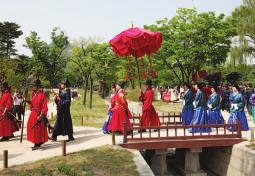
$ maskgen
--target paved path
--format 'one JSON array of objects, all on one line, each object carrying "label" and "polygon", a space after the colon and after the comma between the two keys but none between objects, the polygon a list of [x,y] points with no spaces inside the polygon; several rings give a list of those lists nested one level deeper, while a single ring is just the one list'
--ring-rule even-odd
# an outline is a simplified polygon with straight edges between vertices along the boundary
[{"label": "paved path", "polygon": [[[46,142],[41,149],[36,151],[32,151],[31,148],[34,145],[26,140],[26,129],[23,131],[25,132],[24,139],[22,144],[19,143],[20,132],[15,133],[16,138],[15,138],[8,142],[4,142],[0,143],[0,170],[3,165],[3,160],[2,156],[3,150],[8,150],[9,154],[9,166],[11,166],[25,163],[26,162],[34,161],[51,157],[61,155],[61,142]],[[74,127],[74,136],[77,140],[67,143],[67,152],[74,152],[78,151],[92,148],[104,145],[111,145],[111,135],[103,135],[101,129],[89,127]],[[141,104],[136,102],[129,102],[129,106],[130,110],[136,114],[141,113]],[[48,104],[49,112],[48,114],[56,114],[56,110],[54,104]],[[122,142],[122,136],[117,136],[116,143]],[[27,110],[25,117],[25,128],[29,112]],[[67,139],[67,136],[63,137],[62,136],[57,140],[63,140]],[[223,113],[225,118],[229,117],[227,113]],[[245,132],[244,136],[246,137],[249,133]]]},{"label": "paved path", "polygon": [[[11,166],[25,163],[26,162],[34,161],[51,157],[61,155],[62,150],[61,149],[61,142],[50,142],[50,141],[43,145],[43,146],[40,150],[32,151],[31,148],[34,145],[26,140],[26,127],[24,130],[25,133],[22,144],[19,143],[20,131],[14,134],[17,137],[8,142],[4,142],[0,143],[0,170],[3,166],[3,150],[8,150],[9,156],[9,166]],[[71,142],[67,142],[67,152],[74,152],[86,149],[88,149],[104,145],[111,144],[111,136],[102,134],[101,129],[94,128],[90,127],[74,127],[74,136],[76,140]],[[48,104],[49,112],[48,114],[56,114],[55,106],[51,103]],[[25,117],[25,128],[29,112],[27,110]],[[67,136],[61,137],[57,140],[62,140],[67,139]],[[121,141],[121,136],[117,137],[117,142]]]}]

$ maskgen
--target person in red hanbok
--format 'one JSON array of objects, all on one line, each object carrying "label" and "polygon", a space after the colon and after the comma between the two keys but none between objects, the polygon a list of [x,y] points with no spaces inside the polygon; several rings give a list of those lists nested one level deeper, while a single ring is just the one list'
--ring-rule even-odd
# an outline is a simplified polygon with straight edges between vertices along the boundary
[{"label": "person in red hanbok", "polygon": [[47,103],[47,98],[45,94],[42,90],[41,87],[42,87],[41,82],[38,78],[34,83],[33,86],[33,90],[32,97],[31,101],[26,101],[30,104],[30,108],[31,112],[28,120],[27,127],[27,140],[35,144],[33,148],[32,146],[32,150],[36,150],[37,149],[44,143],[48,141],[48,136],[46,120],[47,122],[47,114],[48,110]]},{"label": "person in red hanbok", "polygon": [[0,100],[0,137],[2,137],[0,141],[7,141],[11,138],[15,136],[12,134],[16,131],[18,131],[18,127],[16,123],[13,118],[14,117],[10,117],[12,110],[13,100],[12,96],[10,92],[10,88],[8,85],[8,83],[4,82],[2,86],[2,94]]},{"label": "person in red hanbok", "polygon": [[109,131],[120,132],[124,133],[124,123],[126,123],[127,127],[130,128],[131,126],[130,119],[132,116],[128,108],[128,103],[126,99],[125,92],[123,89],[125,85],[125,82],[121,82],[116,85],[116,88],[117,92],[114,108],[111,109],[112,113],[112,117],[109,123],[109,127],[108,125]]},{"label": "person in red hanbok", "polygon": [[[139,97],[140,101],[143,101],[142,113],[141,122],[141,127],[143,128],[152,127],[156,127],[160,125],[160,121],[158,116],[155,110],[153,105],[152,104],[153,99],[154,95],[154,92],[152,88],[152,82],[151,80],[147,80],[145,84],[146,88],[146,90],[144,94],[141,90],[142,95]],[[145,131],[144,129],[143,131]]]}]

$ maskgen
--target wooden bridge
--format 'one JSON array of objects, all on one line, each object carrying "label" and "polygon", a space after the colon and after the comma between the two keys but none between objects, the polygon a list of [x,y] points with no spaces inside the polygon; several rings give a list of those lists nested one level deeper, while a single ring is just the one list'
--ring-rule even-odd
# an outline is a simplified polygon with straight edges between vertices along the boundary
[{"label": "wooden bridge", "polygon": [[[125,148],[132,149],[154,151],[154,154],[157,153],[157,156],[152,157],[152,169],[155,173],[160,174],[164,173],[166,170],[166,156],[167,152],[163,152],[171,148],[176,149],[186,149],[185,168],[183,168],[184,175],[190,175],[187,173],[195,173],[205,175],[207,174],[201,170],[200,166],[199,157],[199,153],[202,152],[202,148],[213,147],[227,147],[232,146],[239,143],[243,141],[241,131],[241,126],[239,121],[238,124],[219,124],[215,125],[211,124],[205,125],[182,125],[181,115],[180,113],[166,114],[159,115],[160,121],[162,123],[158,126],[146,128],[141,128],[140,115],[133,115],[131,122],[131,128],[127,128],[127,124],[124,124],[124,128],[123,141],[119,145]],[[209,127],[211,131],[204,133],[201,132],[197,133],[194,132],[195,129],[204,129]],[[229,130],[230,127],[237,130],[233,131]],[[153,166],[156,165],[157,167]],[[114,134],[113,137],[114,140]]]},{"label": "wooden bridge", "polygon": [[[136,149],[140,150],[143,149],[156,149],[179,148],[192,148],[209,147],[232,146],[243,141],[241,133],[241,128],[240,123],[236,124],[221,124],[215,125],[211,124],[205,125],[182,125],[181,115],[179,112],[178,114],[174,113],[175,114],[164,114],[159,116],[161,124],[158,126],[146,128],[142,128],[140,125],[140,116],[133,116],[131,121],[132,127],[127,129],[124,123],[125,131],[123,135],[123,143],[119,144],[121,146],[125,148]],[[192,129],[196,128],[200,129],[211,128],[212,131],[207,133],[201,133],[203,132],[195,133]],[[227,129],[231,127],[237,130],[235,131],[231,131]],[[190,129],[190,131],[187,130]]]}]

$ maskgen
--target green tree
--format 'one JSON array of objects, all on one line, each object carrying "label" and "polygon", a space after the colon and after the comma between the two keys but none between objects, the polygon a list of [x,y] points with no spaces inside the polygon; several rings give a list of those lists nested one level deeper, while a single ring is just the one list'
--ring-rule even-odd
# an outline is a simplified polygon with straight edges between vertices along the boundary
[{"label": "green tree", "polygon": [[20,27],[18,24],[11,22],[6,21],[4,22],[0,22],[0,55],[7,56],[9,59],[12,55],[16,55],[15,42],[14,40],[20,37],[23,33],[20,29]]},{"label": "green tree", "polygon": [[[94,41],[90,39],[86,40],[81,38],[80,40],[76,40],[72,43],[71,48],[71,55],[70,60],[74,65],[73,69],[74,68],[79,71],[82,78],[84,89],[84,94],[83,105],[86,106],[86,104],[87,92],[89,87],[89,83],[90,83],[90,87],[92,87],[93,81],[92,75],[93,63],[94,65],[93,60],[91,56],[92,55],[92,51],[90,46],[94,44]],[[92,109],[92,98],[90,102],[90,106]],[[92,91],[90,91],[91,93],[91,98],[92,96]]]},{"label": "green tree", "polygon": [[104,43],[96,43],[90,39],[81,39],[73,42],[71,49],[71,58],[70,60],[74,65],[73,69],[79,70],[81,76],[83,81],[84,89],[84,98],[83,103],[86,107],[86,100],[88,88],[90,91],[90,96],[89,107],[92,108],[92,100],[93,86],[95,82],[99,82],[99,95],[104,98],[105,94],[105,89],[107,89],[112,81],[116,81],[116,76],[117,66],[115,56],[111,50],[108,44]]},{"label": "green tree", "polygon": [[116,73],[117,69],[118,61],[115,57],[115,56],[110,47],[107,43],[103,43],[101,44],[94,44],[92,47],[92,58],[95,62],[93,72],[97,81],[99,82],[100,86],[99,90],[99,94],[103,99],[105,96],[105,92],[110,84],[116,80]]},{"label": "green tree", "polygon": [[31,32],[30,36],[26,38],[26,47],[30,49],[32,53],[33,54],[29,64],[32,69],[32,71],[38,71],[48,80],[49,80],[51,86],[53,87],[57,86],[58,83],[63,76],[64,74],[64,68],[66,68],[67,60],[67,49],[69,45],[68,38],[63,31],[62,31],[58,28],[54,28],[52,32],[51,33],[51,43],[47,44],[47,42],[41,40],[37,33],[35,32]]},{"label": "green tree", "polygon": [[246,59],[248,57],[246,56],[251,56],[255,57],[255,27],[254,29],[255,23],[255,0],[243,0],[243,5],[239,6],[241,7],[236,8],[232,14],[232,18],[230,18],[230,22],[231,20],[235,25],[239,38],[240,39],[238,44],[236,50],[239,50],[239,56],[243,54]]},{"label": "green tree", "polygon": [[163,38],[163,43],[159,52],[155,54],[153,60],[157,62],[158,67],[169,69],[176,78],[175,82],[179,82],[180,83],[185,81],[190,82],[194,72],[198,71],[207,65],[215,66],[226,61],[226,59],[231,47],[231,39],[235,32],[234,28],[230,22],[226,21],[223,14],[217,15],[213,12],[199,13],[194,9],[189,9],[181,8],[177,10],[177,15],[171,19],[158,20],[156,24],[144,26],[153,31],[161,31]]}]

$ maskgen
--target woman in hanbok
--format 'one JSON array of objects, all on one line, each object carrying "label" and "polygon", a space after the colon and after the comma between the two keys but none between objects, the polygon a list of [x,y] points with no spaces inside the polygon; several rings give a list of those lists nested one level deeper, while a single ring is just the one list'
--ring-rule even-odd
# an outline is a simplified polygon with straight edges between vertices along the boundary
[{"label": "woman in hanbok", "polygon": [[251,106],[252,110],[252,115],[253,123],[255,123],[255,92],[253,93],[252,93],[249,99],[249,103],[250,103],[252,107]]},{"label": "woman in hanbok", "polygon": [[182,123],[184,125],[190,125],[191,121],[192,120],[194,111],[192,101],[193,103],[193,94],[191,90],[191,86],[188,84],[186,83],[185,82],[183,86],[184,90],[184,95],[182,114],[181,113]]},{"label": "woman in hanbok", "polygon": [[[196,85],[195,83],[195,88],[197,92],[196,91],[196,96],[193,102],[194,110],[194,114],[193,118],[191,122],[191,125],[204,125],[209,124],[209,121],[206,110],[206,103],[204,95],[202,91],[202,89],[204,85],[204,83],[197,83]],[[211,130],[211,128],[202,128],[199,127],[191,129],[190,127],[189,132],[199,133],[200,132],[210,132]]]},{"label": "woman in hanbok", "polygon": [[111,98],[109,102],[109,108],[106,121],[105,122],[103,126],[103,130],[102,128],[104,134],[109,134],[109,129],[108,129],[110,121],[112,117],[113,112],[112,112],[114,107],[115,107],[116,102],[117,98],[117,94],[118,96],[116,89],[116,85],[114,84],[112,84],[112,93]]},{"label": "woman in hanbok", "polygon": [[125,92],[123,89],[125,85],[125,82],[121,82],[116,85],[117,92],[116,102],[114,108],[112,108],[112,110],[113,114],[108,127],[109,131],[119,132],[123,133],[124,131],[124,124],[128,125],[125,127],[130,128],[131,126],[130,119],[132,116],[128,108],[128,103],[126,99]]},{"label": "woman in hanbok", "polygon": [[[233,93],[230,96],[230,116],[228,122],[228,124],[235,124],[239,123],[237,122],[238,118],[240,120],[241,128],[242,131],[248,131],[249,129],[246,115],[244,111],[244,105],[245,103],[242,94],[239,92],[240,90],[239,86],[236,84],[235,83],[232,87],[232,89]],[[232,131],[236,131],[237,129],[229,126],[228,129]]]},{"label": "woman in hanbok", "polygon": [[224,119],[221,113],[220,106],[220,97],[217,93],[218,88],[216,87],[218,86],[213,86],[211,89],[212,94],[210,96],[207,104],[208,108],[208,115],[210,123],[211,124],[224,124]]}]

